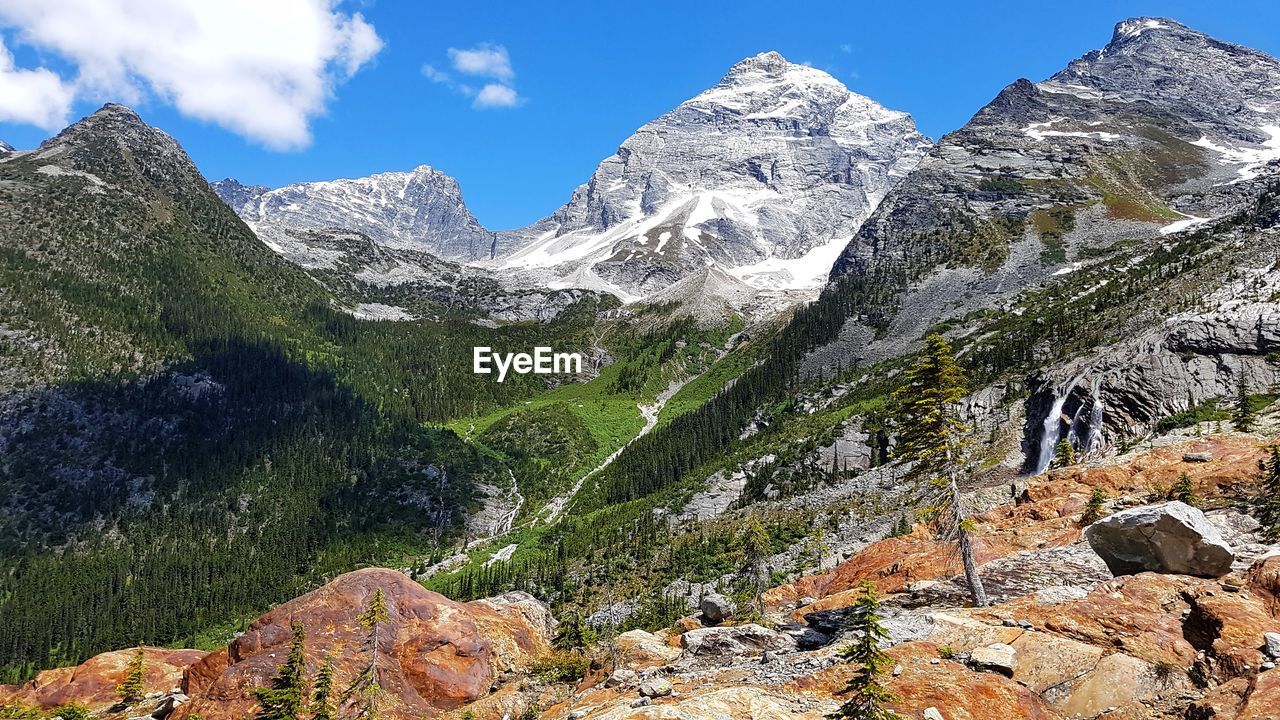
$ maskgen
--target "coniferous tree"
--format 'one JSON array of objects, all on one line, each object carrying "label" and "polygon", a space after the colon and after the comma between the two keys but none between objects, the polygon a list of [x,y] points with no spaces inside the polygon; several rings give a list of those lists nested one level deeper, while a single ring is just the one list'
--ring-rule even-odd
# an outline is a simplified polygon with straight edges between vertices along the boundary
[{"label": "coniferous tree", "polygon": [[1237,389],[1235,405],[1232,416],[1232,420],[1237,432],[1250,432],[1256,419],[1249,396],[1247,381],[1242,369],[1237,376]]},{"label": "coniferous tree", "polygon": [[1060,468],[1069,467],[1076,464],[1075,452],[1070,442],[1067,438],[1062,438],[1058,443],[1055,450],[1055,456],[1052,465],[1056,468]]},{"label": "coniferous tree", "polygon": [[1255,515],[1262,525],[1264,534],[1271,541],[1280,540],[1280,446],[1272,445],[1268,459],[1259,462],[1261,488],[1258,496],[1255,500]]},{"label": "coniferous tree", "polygon": [[117,695],[124,704],[132,704],[142,700],[145,695],[145,654],[143,648],[139,647],[131,657],[126,667],[126,673],[123,680],[116,688]]},{"label": "coniferous tree", "polygon": [[1197,504],[1197,500],[1191,478],[1187,472],[1182,471],[1177,480],[1170,490],[1169,495],[1171,499],[1193,506]]},{"label": "coniferous tree", "polygon": [[593,628],[585,620],[580,612],[573,611],[562,622],[557,625],[558,633],[555,639],[555,645],[562,650],[571,650],[584,648],[591,644],[596,638],[596,634]]},{"label": "coniferous tree", "polygon": [[765,580],[764,575],[764,567],[765,559],[769,556],[771,548],[769,536],[758,519],[753,516],[748,522],[742,538],[742,550],[744,562],[744,570],[747,574],[753,589],[753,600],[756,611],[759,615],[764,615],[763,593]]},{"label": "coniferous tree", "polygon": [[366,629],[365,648],[368,655],[368,661],[364,669],[358,673],[343,695],[343,701],[351,706],[353,717],[365,720],[378,720],[381,716],[381,706],[385,690],[381,688],[378,666],[380,632],[383,625],[390,621],[384,593],[380,587],[375,589],[363,612],[357,616],[357,622]]},{"label": "coniferous tree", "polygon": [[309,709],[312,715],[312,720],[335,720],[337,713],[332,701],[335,668],[332,656],[326,654],[319,670],[316,675]]},{"label": "coniferous tree", "polygon": [[966,436],[968,428],[958,415],[958,404],[965,394],[963,371],[956,361],[949,343],[938,334],[928,336],[920,358],[905,374],[905,382],[893,395],[899,409],[897,457],[912,462],[908,477],[916,482],[921,491],[926,516],[936,521],[944,538],[954,545],[960,556],[972,600],[977,607],[985,607],[988,601],[973,552],[970,534],[973,528],[958,480],[968,464]]},{"label": "coniferous tree", "polygon": [[884,706],[895,699],[892,693],[880,683],[892,660],[881,650],[881,644],[888,639],[888,632],[883,628],[879,601],[874,584],[863,580],[861,597],[853,605],[845,626],[853,637],[853,643],[839,653],[845,661],[860,666],[843,690],[850,696],[837,711],[828,717],[834,720],[904,720],[900,716]]},{"label": "coniferous tree", "polygon": [[1106,492],[1101,488],[1094,488],[1089,499],[1082,517],[1082,524],[1087,526],[1092,524],[1101,519],[1107,498]]},{"label": "coniferous tree", "polygon": [[256,689],[253,693],[259,704],[260,710],[255,716],[256,720],[299,720],[306,703],[306,689],[305,630],[300,623],[295,622],[292,626],[292,634],[289,654],[284,664],[277,667],[276,675],[271,679],[269,687]]}]

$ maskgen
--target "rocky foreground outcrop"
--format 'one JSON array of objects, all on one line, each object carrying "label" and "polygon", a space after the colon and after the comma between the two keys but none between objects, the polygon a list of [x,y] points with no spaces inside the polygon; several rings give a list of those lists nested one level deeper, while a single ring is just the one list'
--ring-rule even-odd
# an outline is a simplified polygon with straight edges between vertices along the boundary
[{"label": "rocky foreground outcrop", "polygon": [[[864,579],[873,581],[886,596],[883,609],[892,665],[883,681],[895,697],[891,708],[909,720],[1076,720],[1277,720],[1280,705],[1280,546],[1265,544],[1255,522],[1235,508],[1256,490],[1257,464],[1267,445],[1245,434],[1191,439],[1090,466],[1061,469],[1017,487],[1016,497],[977,516],[975,538],[984,575],[996,605],[968,608],[952,556],[923,529],[868,545],[832,571],[771,590],[761,625],[738,619],[727,601],[717,624],[691,616],[655,633],[632,629],[614,639],[582,677],[545,671],[555,622],[542,604],[522,592],[465,604],[449,600],[392,571],[371,569],[350,573],[261,617],[226,649],[212,654],[147,649],[152,707],[184,696],[157,697],[178,682],[191,697],[170,716],[172,720],[242,718],[255,712],[252,689],[266,685],[287,652],[291,623],[306,627],[308,670],[314,673],[326,652],[339,659],[336,687],[345,687],[368,655],[357,617],[377,588],[385,593],[390,618],[379,644],[378,667],[388,699],[386,718],[540,718],[544,720],[783,720],[824,718],[838,707],[855,668],[840,658],[842,617]],[[1140,570],[1115,578],[1082,533],[1088,498],[1098,489],[1108,496],[1103,516],[1160,515],[1154,500],[1186,472],[1205,512],[1188,509],[1206,536],[1219,533],[1235,559],[1221,578]],[[102,711],[110,706],[131,650],[96,657],[83,666],[44,673],[31,684],[0,689],[0,704],[17,699],[46,709],[74,700]],[[806,633],[831,637],[832,642],[796,642]]]},{"label": "rocky foreground outcrop", "polygon": [[[128,664],[135,654],[137,649],[110,651],[94,657],[80,665],[43,671],[30,681],[18,686],[0,686],[0,706],[16,703],[43,709],[50,709],[70,703],[79,703],[94,709],[101,709],[114,705],[117,701],[116,687],[125,679]],[[144,687],[147,694],[167,693],[180,685],[186,669],[204,658],[208,653],[196,650],[147,647],[143,649],[145,674]]]},{"label": "rocky foreground outcrop", "polygon": [[487,695],[502,672],[527,667],[532,658],[548,652],[551,623],[544,607],[525,594],[513,593],[493,600],[459,603],[426,589],[403,574],[386,569],[366,569],[342,575],[321,588],[282,605],[257,620],[227,648],[212,654],[190,667],[183,687],[193,699],[173,715],[178,720],[198,715],[205,720],[233,719],[248,716],[256,704],[251,691],[266,686],[287,654],[292,623],[301,623],[307,632],[307,662],[313,673],[327,653],[336,660],[336,688],[345,688],[369,659],[364,644],[367,631],[356,620],[379,588],[386,598],[389,620],[379,639],[377,664],[383,688],[391,700],[384,714],[392,718],[429,718]]},{"label": "rocky foreground outcrop", "polygon": [[[909,536],[884,539],[859,551],[834,570],[769,591],[770,618],[781,627],[798,620],[838,636],[843,612],[858,595],[858,583],[871,579],[887,597],[883,608],[893,664],[885,683],[896,698],[891,708],[909,720],[1072,720],[1080,717],[1131,720],[1259,720],[1280,718],[1280,660],[1268,644],[1280,628],[1280,547],[1260,541],[1256,523],[1234,508],[1256,490],[1257,463],[1266,446],[1250,435],[1229,435],[1187,440],[1091,466],[1066,468],[1034,479],[1008,502],[978,515],[975,537],[985,579],[998,604],[987,608],[968,608],[953,556],[918,526]],[[678,719],[685,720],[819,718],[835,710],[855,669],[839,657],[842,639],[816,649],[782,647],[755,654],[698,642],[708,629],[722,633],[736,627],[731,616],[714,628],[700,629],[696,618],[686,618],[667,631],[628,634],[627,647],[685,647],[685,652],[662,663],[658,653],[621,653],[623,669],[601,684],[584,683],[571,699],[549,707],[542,718]],[[1166,570],[1114,577],[1083,536],[1083,515],[1095,488],[1108,496],[1103,516],[1140,508],[1147,513],[1184,471],[1190,476],[1208,523],[1236,556],[1224,577],[1195,577]],[[670,695],[649,698],[642,690],[647,677],[662,676],[673,685]]]}]

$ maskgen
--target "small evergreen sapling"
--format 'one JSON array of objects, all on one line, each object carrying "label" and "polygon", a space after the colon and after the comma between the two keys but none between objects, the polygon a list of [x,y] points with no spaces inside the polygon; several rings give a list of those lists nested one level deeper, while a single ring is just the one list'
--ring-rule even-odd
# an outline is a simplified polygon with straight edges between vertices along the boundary
[{"label": "small evergreen sapling", "polygon": [[290,651],[284,664],[279,666],[268,687],[254,690],[253,694],[261,708],[255,716],[256,720],[298,720],[301,716],[306,703],[306,689],[305,630],[300,623],[295,622],[292,626]]},{"label": "small evergreen sapling", "polygon": [[138,647],[130,659],[126,667],[126,672],[123,680],[116,688],[117,695],[124,704],[130,705],[143,699],[145,695],[145,675],[146,669],[144,648]]},{"label": "small evergreen sapling", "polygon": [[1081,522],[1086,526],[1095,523],[1102,518],[1104,508],[1108,498],[1105,491],[1101,488],[1094,488],[1085,509]]},{"label": "small evergreen sapling", "polygon": [[1184,471],[1180,473],[1177,481],[1170,490],[1169,497],[1174,500],[1193,506],[1197,505],[1198,499],[1194,492],[1194,487],[1191,479],[1188,473]]},{"label": "small evergreen sapling", "polygon": [[1254,501],[1255,515],[1261,524],[1264,535],[1273,542],[1280,540],[1280,446],[1272,445],[1268,458],[1259,462],[1260,480],[1260,492]]},{"label": "small evergreen sapling", "polygon": [[1062,438],[1058,443],[1055,449],[1055,456],[1052,465],[1055,468],[1062,468],[1069,467],[1076,464],[1076,458],[1074,449],[1067,438]]},{"label": "small evergreen sapling", "polygon": [[336,720],[337,712],[332,699],[333,694],[335,666],[332,656],[326,654],[319,670],[316,675],[309,708],[312,715],[312,720]]},{"label": "small evergreen sapling", "polygon": [[853,642],[839,653],[849,664],[856,664],[858,668],[843,690],[849,697],[839,709],[828,717],[834,720],[905,720],[885,706],[897,698],[880,682],[893,660],[881,650],[880,645],[889,638],[880,613],[880,604],[874,584],[866,580],[862,584],[862,594],[852,607],[845,627],[853,635]]}]

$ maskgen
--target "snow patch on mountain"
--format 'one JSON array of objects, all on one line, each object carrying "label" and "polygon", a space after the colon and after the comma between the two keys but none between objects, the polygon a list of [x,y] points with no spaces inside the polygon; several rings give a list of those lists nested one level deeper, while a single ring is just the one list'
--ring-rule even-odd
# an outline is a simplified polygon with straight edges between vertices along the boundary
[{"label": "snow patch on mountain", "polygon": [[1265,125],[1257,129],[1269,137],[1256,147],[1227,147],[1216,143],[1207,137],[1202,137],[1191,144],[1208,149],[1219,155],[1224,162],[1242,166],[1237,169],[1240,181],[1250,180],[1258,176],[1265,165],[1280,159],[1280,125]]}]

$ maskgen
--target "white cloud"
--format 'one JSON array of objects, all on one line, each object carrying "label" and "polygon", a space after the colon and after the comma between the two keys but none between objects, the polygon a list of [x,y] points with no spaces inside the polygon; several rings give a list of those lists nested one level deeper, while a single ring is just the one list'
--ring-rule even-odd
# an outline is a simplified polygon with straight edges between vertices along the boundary
[{"label": "white cloud", "polygon": [[422,68],[422,73],[433,82],[449,85],[453,83],[452,79],[447,72],[442,71],[430,64],[424,64]]},{"label": "white cloud", "polygon": [[431,64],[423,65],[422,72],[429,80],[473,99],[472,106],[477,109],[506,108],[518,106],[523,100],[515,89],[512,82],[515,76],[507,50],[501,45],[484,43],[470,49],[449,48],[447,52],[454,71],[461,74],[491,78],[496,81],[487,83],[477,91],[474,87],[456,80],[452,74]]},{"label": "white cloud", "polygon": [[520,99],[516,91],[509,86],[498,83],[486,84],[476,95],[472,107],[481,108],[495,108],[514,107],[519,104]]},{"label": "white cloud", "polygon": [[464,74],[483,76],[509,82],[515,76],[506,47],[485,43],[470,49],[449,48],[447,52],[455,70]]},{"label": "white cloud", "polygon": [[73,89],[64,83],[56,73],[43,68],[29,70],[16,68],[11,54],[2,42],[0,42],[0,120],[33,125],[48,130],[55,130],[66,125],[73,96]]},{"label": "white cloud", "polygon": [[131,0],[0,0],[0,24],[17,29],[19,41],[60,56],[78,70],[73,82],[79,97],[137,102],[151,96],[173,105],[184,115],[214,123],[275,149],[298,148],[310,143],[310,120],[323,113],[337,85],[353,76],[381,50],[382,40],[361,14],[340,12],[336,0],[157,0],[141,3]]}]

